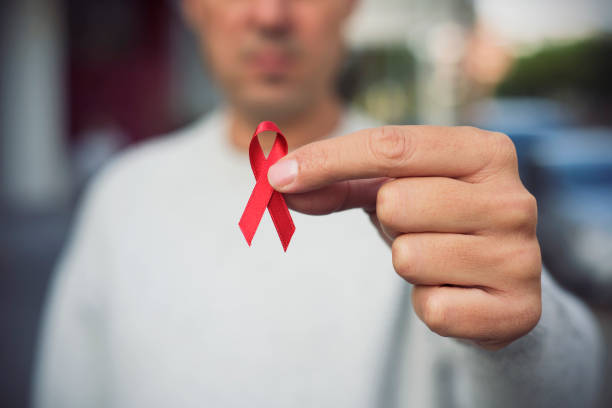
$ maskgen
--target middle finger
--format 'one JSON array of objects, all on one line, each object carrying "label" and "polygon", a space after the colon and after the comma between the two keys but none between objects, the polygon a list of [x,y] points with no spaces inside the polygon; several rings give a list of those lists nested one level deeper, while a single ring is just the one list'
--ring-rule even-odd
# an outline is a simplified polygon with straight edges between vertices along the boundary
[{"label": "middle finger", "polygon": [[413,177],[393,180],[383,185],[378,192],[376,206],[376,213],[380,222],[385,228],[405,233],[416,232],[475,233],[495,225],[494,212],[495,196],[491,192],[478,185],[443,177]]}]

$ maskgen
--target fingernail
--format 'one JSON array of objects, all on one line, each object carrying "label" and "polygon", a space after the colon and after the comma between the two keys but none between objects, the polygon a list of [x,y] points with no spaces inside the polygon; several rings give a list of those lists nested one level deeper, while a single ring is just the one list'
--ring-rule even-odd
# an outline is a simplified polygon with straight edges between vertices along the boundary
[{"label": "fingernail", "polygon": [[289,160],[283,160],[278,162],[269,168],[268,175],[268,180],[273,188],[281,188],[290,184],[294,181],[297,175],[298,171],[298,164],[296,160],[291,159]]}]

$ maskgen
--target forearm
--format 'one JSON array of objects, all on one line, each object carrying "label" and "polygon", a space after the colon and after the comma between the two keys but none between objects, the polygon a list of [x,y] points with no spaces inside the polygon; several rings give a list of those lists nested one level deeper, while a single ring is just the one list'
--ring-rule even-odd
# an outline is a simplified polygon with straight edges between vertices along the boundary
[{"label": "forearm", "polygon": [[599,332],[593,317],[585,306],[565,292],[544,271],[542,279],[542,298],[543,306],[542,317],[537,325],[530,333],[500,351],[488,351],[473,347],[466,347],[460,355],[466,360],[461,363],[460,388],[469,390],[470,401],[464,401],[468,407],[505,407],[588,407],[594,404],[599,386],[603,350]]}]

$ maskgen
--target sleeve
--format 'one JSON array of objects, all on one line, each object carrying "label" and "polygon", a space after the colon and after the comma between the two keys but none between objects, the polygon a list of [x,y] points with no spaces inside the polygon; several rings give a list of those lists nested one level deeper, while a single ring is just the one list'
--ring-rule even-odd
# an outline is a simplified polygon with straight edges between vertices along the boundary
[{"label": "sleeve", "polygon": [[603,346],[598,327],[593,316],[583,304],[559,287],[544,269],[542,280],[542,296],[543,308],[541,320],[531,332],[504,349],[497,351],[488,351],[472,346],[465,347],[462,357],[459,389],[468,391],[460,397],[461,406],[478,407],[591,407],[596,405],[602,376]]},{"label": "sleeve", "polygon": [[105,406],[105,351],[106,347],[104,309],[105,276],[107,271],[107,261],[103,227],[105,222],[99,190],[94,184],[88,191],[78,212],[71,236],[51,279],[43,315],[34,371],[32,400],[34,407],[90,407]]}]

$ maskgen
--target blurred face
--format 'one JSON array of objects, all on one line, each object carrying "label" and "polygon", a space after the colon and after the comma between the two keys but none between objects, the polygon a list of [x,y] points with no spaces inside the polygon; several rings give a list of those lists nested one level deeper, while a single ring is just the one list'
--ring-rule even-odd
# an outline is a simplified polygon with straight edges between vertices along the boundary
[{"label": "blurred face", "polygon": [[320,98],[333,92],[334,81],[342,59],[342,26],[352,7],[353,0],[183,0],[186,17],[199,36],[208,65],[232,105],[257,118],[279,118],[299,113]]}]

